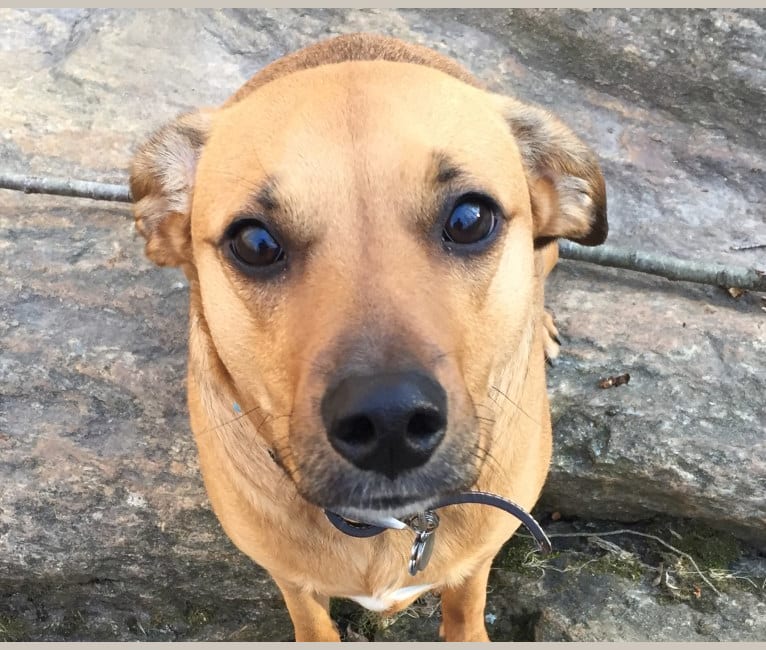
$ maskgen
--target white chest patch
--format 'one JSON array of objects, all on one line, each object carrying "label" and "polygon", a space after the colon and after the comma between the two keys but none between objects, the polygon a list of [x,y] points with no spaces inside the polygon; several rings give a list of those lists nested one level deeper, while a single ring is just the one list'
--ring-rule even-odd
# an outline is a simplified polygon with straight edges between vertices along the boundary
[{"label": "white chest patch", "polygon": [[368,610],[381,612],[390,608],[398,602],[409,599],[426,591],[432,588],[434,585],[414,585],[395,590],[381,593],[371,596],[348,596]]}]

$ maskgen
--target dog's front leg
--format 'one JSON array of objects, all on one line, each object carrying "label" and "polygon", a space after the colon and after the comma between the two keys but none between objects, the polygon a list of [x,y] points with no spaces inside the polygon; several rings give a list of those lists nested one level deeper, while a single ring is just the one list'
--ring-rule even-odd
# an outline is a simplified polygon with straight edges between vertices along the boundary
[{"label": "dog's front leg", "polygon": [[486,591],[492,557],[484,563],[479,566],[475,573],[458,586],[449,588],[445,587],[441,591],[442,622],[440,628],[439,634],[446,641],[490,641],[485,626],[484,612],[486,603]]},{"label": "dog's front leg", "polygon": [[340,641],[339,633],[329,614],[329,598],[286,582],[275,580],[282,593],[294,627],[295,635],[295,640],[299,642]]}]

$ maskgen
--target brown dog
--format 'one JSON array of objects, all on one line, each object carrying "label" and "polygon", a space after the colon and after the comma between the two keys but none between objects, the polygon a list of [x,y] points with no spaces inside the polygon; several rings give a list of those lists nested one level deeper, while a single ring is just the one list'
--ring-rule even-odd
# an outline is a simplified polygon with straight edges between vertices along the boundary
[{"label": "brown dog", "polygon": [[448,640],[487,640],[483,614],[488,574],[493,557],[520,524],[512,516],[478,504],[443,508],[431,563],[413,579],[406,569],[414,534],[394,529],[365,540],[347,536],[327,522],[324,507],[362,521],[419,513],[438,496],[472,488],[497,493],[531,509],[545,481],[551,450],[551,427],[545,381],[544,349],[555,355],[543,306],[543,281],[557,259],[555,238],[566,237],[585,244],[601,244],[607,232],[604,181],[593,153],[567,128],[543,110],[488,92],[455,62],[422,47],[371,35],[349,35],[320,43],[279,60],[261,71],[220,108],[188,114],[158,131],[137,153],[130,176],[138,229],[147,240],[146,253],[156,264],[181,266],[190,282],[189,405],[205,483],[215,512],[234,544],[270,572],[283,594],[299,640],[339,640],[328,612],[329,597],[351,597],[371,609],[394,611],[431,588],[442,592],[442,635]]}]

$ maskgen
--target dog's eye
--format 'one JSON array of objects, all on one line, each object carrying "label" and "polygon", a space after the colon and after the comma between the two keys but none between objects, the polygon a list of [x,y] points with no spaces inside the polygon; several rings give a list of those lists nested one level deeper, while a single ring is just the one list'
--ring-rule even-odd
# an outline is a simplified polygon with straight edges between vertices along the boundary
[{"label": "dog's eye", "polygon": [[274,264],[284,259],[285,255],[284,250],[263,224],[257,221],[252,221],[244,223],[233,231],[230,242],[230,248],[235,257],[243,264],[253,267],[262,267]]},{"label": "dog's eye", "polygon": [[447,242],[458,244],[474,244],[486,239],[494,232],[497,222],[495,211],[489,204],[478,199],[472,198],[460,202],[453,209],[443,229],[443,239]]}]

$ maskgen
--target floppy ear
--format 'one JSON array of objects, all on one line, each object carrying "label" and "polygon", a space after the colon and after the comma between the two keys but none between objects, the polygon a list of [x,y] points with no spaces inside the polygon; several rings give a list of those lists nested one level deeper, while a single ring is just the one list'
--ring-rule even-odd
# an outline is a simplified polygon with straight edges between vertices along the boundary
[{"label": "floppy ear", "polygon": [[155,263],[162,266],[186,266],[192,264],[190,218],[191,202],[197,163],[210,129],[212,110],[202,110],[197,112],[185,114],[156,131],[138,150],[131,164],[130,185],[134,206],[134,213],[137,229],[146,240],[145,254]]},{"label": "floppy ear", "polygon": [[527,105],[510,98],[504,98],[503,105],[504,115],[516,139],[527,172],[535,230],[535,246],[539,247],[557,238],[563,237],[585,245],[594,246],[604,242],[608,232],[605,183],[595,153],[588,147],[567,127],[550,113],[540,108]]}]

